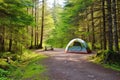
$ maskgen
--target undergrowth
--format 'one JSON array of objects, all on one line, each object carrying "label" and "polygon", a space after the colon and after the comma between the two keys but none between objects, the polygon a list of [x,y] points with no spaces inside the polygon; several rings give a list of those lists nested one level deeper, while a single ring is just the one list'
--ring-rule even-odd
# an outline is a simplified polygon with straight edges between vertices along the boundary
[{"label": "undergrowth", "polygon": [[111,68],[115,70],[120,71],[120,53],[112,51],[104,50],[100,51],[98,51],[97,54],[91,57],[91,61],[92,61],[98,64],[102,64],[103,66],[107,68]]},{"label": "undergrowth", "polygon": [[[0,58],[0,80],[30,80],[28,79],[37,80],[47,80],[49,79],[45,76],[42,76],[42,73],[46,71],[45,65],[44,67],[41,63],[41,61],[46,58],[47,58],[46,56],[38,54],[36,54],[28,50],[25,50],[23,54],[19,55],[15,54],[16,55],[11,54],[11,55],[9,53],[10,58],[11,56],[10,60],[10,65],[6,60],[6,55],[4,55],[4,56]],[[8,57],[8,52],[7,55]],[[38,77],[33,77],[36,76]],[[40,79],[37,79],[38,78]]]}]

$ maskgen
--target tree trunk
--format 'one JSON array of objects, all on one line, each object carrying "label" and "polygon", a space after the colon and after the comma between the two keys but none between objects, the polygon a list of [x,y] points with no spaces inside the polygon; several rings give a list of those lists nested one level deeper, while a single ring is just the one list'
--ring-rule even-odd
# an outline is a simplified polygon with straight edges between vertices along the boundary
[{"label": "tree trunk", "polygon": [[39,48],[42,48],[43,38],[43,34],[44,22],[44,0],[42,0],[42,21],[41,28],[41,32],[40,43]]},{"label": "tree trunk", "polygon": [[5,38],[4,40],[5,34],[5,27],[1,27],[1,33],[2,35],[0,37],[0,52],[6,51],[5,50],[5,40],[4,42]]},{"label": "tree trunk", "polygon": [[37,44],[37,40],[36,42],[37,38],[36,40],[37,36],[37,19],[36,21],[37,17],[37,12],[36,14],[37,10],[36,4],[37,2],[36,1],[34,2],[35,8],[35,34],[34,32],[35,36],[35,43],[34,43],[36,48]]},{"label": "tree trunk", "polygon": [[113,23],[114,35],[114,41],[115,45],[113,46],[115,46],[115,50],[118,51],[119,51],[119,47],[118,43],[119,45],[118,40],[118,34],[117,29],[118,31],[117,27],[117,23],[116,10],[116,0],[112,0],[112,5],[113,17]]},{"label": "tree trunk", "polygon": [[38,41],[39,43],[38,31],[38,25],[37,28],[37,32],[36,36],[37,42],[37,47],[39,45]]},{"label": "tree trunk", "polygon": [[2,50],[2,36],[0,34],[0,53]]},{"label": "tree trunk", "polygon": [[120,4],[119,6],[120,2],[120,1],[117,0],[117,12],[118,16],[117,14],[117,19],[118,25],[117,23],[118,29],[118,37],[120,40],[120,17],[119,19],[120,15],[119,16],[120,12]]},{"label": "tree trunk", "polygon": [[33,28],[32,26],[31,33],[31,47],[29,48],[33,48]]},{"label": "tree trunk", "polygon": [[106,50],[106,44],[107,46],[106,41],[107,43],[106,36],[106,26],[105,15],[106,17],[105,12],[105,6],[104,8],[105,4],[105,0],[102,0],[102,10],[103,14],[102,12],[103,18],[103,35],[104,33],[103,38],[103,49]]},{"label": "tree trunk", "polygon": [[[120,15],[117,15],[117,19],[118,25],[117,23],[118,27],[118,37],[120,40],[120,17],[119,19]],[[117,14],[120,14],[120,4],[119,6],[120,2],[120,1],[117,0]]]},{"label": "tree trunk", "polygon": [[92,4],[91,11],[91,16],[92,24],[91,22],[92,26],[92,48],[94,51],[95,47],[95,35],[94,31],[95,33],[94,28],[94,13],[93,8],[94,8]]},{"label": "tree trunk", "polygon": [[86,11],[86,16],[85,14],[86,18],[86,23],[87,21],[86,26],[87,30],[86,30],[88,34],[88,36],[86,36],[87,41],[90,41],[90,35],[89,34],[90,30],[89,26],[90,28],[88,20],[87,9]]},{"label": "tree trunk", "polygon": [[89,32],[90,34],[90,29],[89,22],[87,23],[87,27],[88,37],[88,41],[90,41],[90,36]]},{"label": "tree trunk", "polygon": [[[30,48],[33,48],[33,31],[34,33],[33,28],[32,26],[31,31],[31,44]],[[34,13],[33,7],[32,6],[32,16]]]},{"label": "tree trunk", "polygon": [[102,21],[100,19],[100,47],[102,50],[104,45],[105,46],[104,44],[103,46],[103,42],[102,38],[103,34],[102,27]]},{"label": "tree trunk", "polygon": [[[36,36],[36,41],[37,47],[38,49],[39,42],[38,31],[39,31],[38,28],[39,14],[39,9],[40,8],[36,7],[36,11],[37,9],[36,14],[36,24],[37,22],[36,31],[37,29]],[[39,0],[37,0],[37,3],[39,3]]]},{"label": "tree trunk", "polygon": [[11,36],[9,40],[9,47],[8,51],[10,51],[11,53],[12,49],[12,33]]},{"label": "tree trunk", "polygon": [[111,8],[111,0],[107,0],[107,5],[108,17],[108,48],[109,50],[113,50],[113,38],[112,25],[112,21]]},{"label": "tree trunk", "polygon": [[2,39],[2,51],[5,51],[5,27],[3,27],[2,36],[3,36]]}]

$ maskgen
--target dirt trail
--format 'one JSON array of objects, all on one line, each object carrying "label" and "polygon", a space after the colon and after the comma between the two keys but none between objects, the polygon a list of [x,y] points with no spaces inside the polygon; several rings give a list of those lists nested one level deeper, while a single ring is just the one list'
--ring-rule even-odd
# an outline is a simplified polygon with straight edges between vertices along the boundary
[{"label": "dirt trail", "polygon": [[64,50],[62,49],[56,49],[53,51],[48,51],[42,52],[38,50],[36,52],[44,54],[50,57],[48,59],[44,61],[44,65],[46,65],[48,69],[47,75],[50,77],[50,80],[120,80],[120,72],[114,71],[110,69],[103,68],[102,66],[89,62],[88,61],[86,58],[89,56],[91,56],[91,54],[76,54],[68,53],[64,53]]}]

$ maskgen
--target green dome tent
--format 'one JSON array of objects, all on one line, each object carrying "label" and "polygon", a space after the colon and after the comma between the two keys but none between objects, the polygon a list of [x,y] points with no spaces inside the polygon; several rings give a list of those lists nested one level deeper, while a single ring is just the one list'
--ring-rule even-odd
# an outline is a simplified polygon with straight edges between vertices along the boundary
[{"label": "green dome tent", "polygon": [[71,40],[66,47],[65,51],[66,53],[70,52],[71,54],[71,52],[76,53],[90,53],[91,52],[87,44],[84,40],[78,38],[74,38],[76,39]]}]

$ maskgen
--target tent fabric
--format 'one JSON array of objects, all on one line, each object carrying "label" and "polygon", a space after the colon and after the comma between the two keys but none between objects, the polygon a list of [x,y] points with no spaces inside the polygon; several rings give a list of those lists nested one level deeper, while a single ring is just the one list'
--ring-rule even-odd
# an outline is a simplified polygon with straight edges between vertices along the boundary
[{"label": "tent fabric", "polygon": [[74,38],[76,39],[71,40],[66,47],[65,52],[71,52],[84,53],[88,53],[88,49],[87,51],[88,47],[87,43],[83,40],[78,38]]}]

